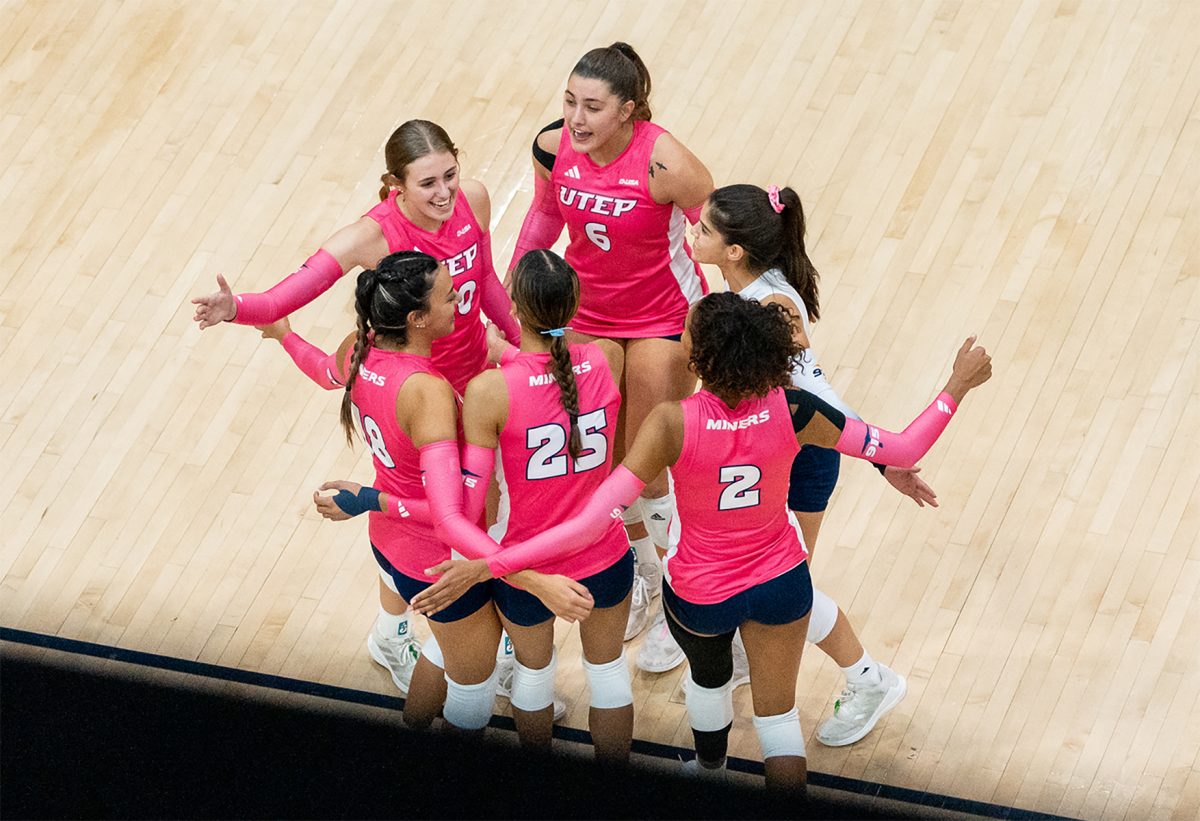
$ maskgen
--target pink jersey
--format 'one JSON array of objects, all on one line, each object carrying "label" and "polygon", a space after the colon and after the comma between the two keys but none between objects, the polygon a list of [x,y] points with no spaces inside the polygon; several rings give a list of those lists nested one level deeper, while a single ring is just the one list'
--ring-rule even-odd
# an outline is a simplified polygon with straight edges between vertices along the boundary
[{"label": "pink jersey", "polygon": [[432,362],[439,372],[445,375],[458,394],[462,394],[468,381],[487,366],[486,334],[480,316],[481,291],[484,285],[483,277],[496,277],[491,259],[490,240],[475,218],[465,195],[458,193],[453,214],[435,233],[428,232],[413,224],[400,210],[396,203],[397,191],[392,189],[388,198],[370,210],[366,215],[378,223],[386,239],[390,253],[412,249],[429,254],[447,266],[460,299],[454,330],[448,335],[435,341],[432,348]]},{"label": "pink jersey", "polygon": [[[426,495],[422,480],[419,453],[396,420],[397,395],[408,377],[416,373],[429,373],[440,377],[427,357],[372,347],[368,351],[351,390],[353,414],[371,454],[376,471],[375,488],[403,499],[425,499]],[[371,511],[369,515],[369,534],[371,541],[396,569],[411,577],[423,580],[425,569],[450,558],[450,549],[436,538],[431,524]]]},{"label": "pink jersey", "polygon": [[786,503],[791,464],[798,448],[784,391],[778,388],[762,399],[748,399],[733,409],[705,389],[682,401],[685,424],[681,455],[671,469],[681,530],[678,545],[667,554],[665,574],[673,590],[684,600],[698,604],[713,604],[784,573],[808,558],[800,530]]},{"label": "pink jersey", "polygon": [[[620,396],[602,351],[595,344],[570,345],[581,412],[578,421],[583,448],[578,459],[572,460],[567,452],[568,417],[561,404],[558,386],[546,369],[551,360],[550,354],[520,353],[501,368],[509,393],[509,410],[506,424],[499,437],[499,457],[496,471],[502,491],[500,517],[490,534],[499,542],[517,543],[570,518],[582,509],[588,497],[609,476]],[[620,519],[615,519],[592,545],[571,555],[534,566],[540,572],[583,579],[613,565],[630,547]]]},{"label": "pink jersey", "polygon": [[650,195],[648,171],[654,143],[665,130],[647,121],[636,121],[631,142],[618,158],[601,167],[586,154],[580,154],[571,149],[569,130],[564,126],[552,173],[552,185],[570,236],[565,258],[578,273],[581,284],[581,306],[571,325],[576,331],[596,336],[619,338],[643,338],[681,334],[688,308],[707,291],[699,266],[691,260],[685,240],[685,216],[674,204],[657,204]]}]

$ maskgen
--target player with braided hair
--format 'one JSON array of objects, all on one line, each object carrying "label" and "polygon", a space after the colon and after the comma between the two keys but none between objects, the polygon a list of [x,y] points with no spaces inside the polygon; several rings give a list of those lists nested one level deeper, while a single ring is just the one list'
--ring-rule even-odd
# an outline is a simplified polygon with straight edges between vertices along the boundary
[{"label": "player with braided hair", "polygon": [[795,703],[795,686],[812,600],[812,587],[798,525],[786,506],[789,466],[801,444],[815,444],[879,463],[912,466],[936,441],[967,392],[990,378],[990,357],[969,338],[960,349],[944,391],[901,433],[892,433],[851,418],[810,393],[789,388],[793,359],[802,351],[785,308],[750,301],[728,292],[708,295],[691,310],[683,343],[702,389],[682,401],[660,403],[645,422],[628,456],[570,520],[480,560],[448,562],[436,568],[443,578],[413,599],[413,608],[428,615],[477,580],[571,556],[601,533],[661,470],[670,469],[678,491],[679,542],[667,557],[663,596],[668,624],[691,664],[685,699],[701,768],[723,768],[732,721],[732,639],[740,628],[750,664],[755,729],[761,743],[768,786],[801,789],[806,781],[806,751]]},{"label": "player with braided hair", "polygon": [[[466,517],[481,507],[483,479],[495,472],[502,488],[500,515],[490,535],[503,543],[522,540],[573,515],[582,501],[610,474],[618,408],[621,349],[611,342],[567,344],[566,336],[579,305],[580,289],[576,273],[561,257],[548,250],[533,250],[523,256],[512,273],[510,285],[514,309],[521,326],[520,349],[506,345],[499,370],[485,371],[469,383],[462,412],[466,443],[462,465],[467,478],[479,477],[473,490],[468,480]],[[629,610],[635,563],[621,521],[613,521],[579,554],[539,565],[534,569],[575,579],[590,591],[595,606],[580,624],[583,665],[591,695],[589,721],[597,758],[627,761],[631,746],[633,713],[630,677],[622,648]],[[551,739],[551,705],[556,664],[553,613],[526,591],[497,580],[492,593],[516,655],[511,693],[513,713],[523,745],[548,747]]]}]

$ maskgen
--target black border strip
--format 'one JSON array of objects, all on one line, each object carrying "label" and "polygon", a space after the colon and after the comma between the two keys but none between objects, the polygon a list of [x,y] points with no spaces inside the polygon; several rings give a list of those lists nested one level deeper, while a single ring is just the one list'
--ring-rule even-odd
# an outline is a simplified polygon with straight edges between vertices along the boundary
[{"label": "black border strip", "polygon": [[[178,658],[0,626],[0,640],[36,647],[279,690],[400,711],[404,705],[403,698]],[[1073,821],[1064,817],[983,802],[810,771],[807,780],[814,786],[914,805],[1010,821],[1032,821],[1037,818],[1055,821]],[[633,739],[632,750],[639,754],[668,759],[685,759],[693,756],[692,751],[664,744]],[[554,737],[574,743],[592,744],[588,731],[555,725]],[[730,770],[756,775],[763,775],[763,764],[757,761],[730,757],[726,763]],[[516,732],[512,718],[494,715],[488,726]]]}]

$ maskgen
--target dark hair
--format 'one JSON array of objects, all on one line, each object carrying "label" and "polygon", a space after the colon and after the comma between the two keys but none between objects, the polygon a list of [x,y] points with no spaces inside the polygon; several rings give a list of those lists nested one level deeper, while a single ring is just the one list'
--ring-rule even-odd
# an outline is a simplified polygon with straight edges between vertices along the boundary
[{"label": "dark hair", "polygon": [[410,312],[428,310],[430,293],[439,263],[427,254],[415,251],[402,251],[385,256],[374,269],[363,270],[358,276],[355,294],[355,306],[357,317],[357,336],[347,376],[341,408],[341,423],[345,431],[348,445],[353,443],[354,426],[351,404],[351,392],[360,368],[374,339],[384,337],[404,345],[407,341],[407,317]]},{"label": "dark hair", "polygon": [[[580,303],[580,286],[576,271],[557,254],[549,250],[531,250],[523,255],[514,269],[511,280],[511,295],[522,325],[537,333],[566,327],[577,311]],[[569,417],[568,452],[574,461],[582,450],[581,435],[576,423],[579,415],[579,397],[568,346],[563,336],[551,336],[550,341],[551,360],[547,369],[559,386],[561,404]]]},{"label": "dark hair", "polygon": [[804,350],[794,336],[789,312],[781,305],[774,303],[764,305],[754,300],[747,300],[732,292],[709,293],[692,308],[689,328],[691,339],[690,363],[707,389],[725,398],[763,397],[776,387],[789,384],[794,359]]},{"label": "dark hair", "polygon": [[648,69],[633,47],[626,43],[618,41],[607,47],[594,48],[586,53],[577,63],[570,74],[585,78],[600,79],[606,81],[612,93],[620,99],[622,104],[630,99],[636,103],[631,120],[650,120],[652,115],[648,100],[651,90],[651,79]]},{"label": "dark hair", "polygon": [[429,121],[416,119],[406,121],[393,132],[385,145],[384,154],[387,171],[380,178],[384,184],[380,191],[380,201],[387,200],[389,193],[388,177],[391,176],[403,181],[408,165],[420,158],[435,153],[448,152],[458,159],[458,150],[442,127]]},{"label": "dark hair", "polygon": [[740,245],[746,252],[751,271],[758,273],[777,266],[800,296],[810,319],[814,321],[820,318],[818,298],[818,274],[807,254],[804,239],[806,228],[801,202],[796,192],[788,186],[780,190],[778,195],[783,211],[777,214],[767,192],[757,186],[746,184],[738,184],[718,188],[709,195],[709,221],[728,245]]}]

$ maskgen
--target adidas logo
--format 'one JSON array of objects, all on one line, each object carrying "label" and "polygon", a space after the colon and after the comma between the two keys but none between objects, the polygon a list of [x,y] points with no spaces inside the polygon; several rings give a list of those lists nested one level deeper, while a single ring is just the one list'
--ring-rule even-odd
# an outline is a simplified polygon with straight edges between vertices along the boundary
[{"label": "adidas logo", "polygon": [[636,179],[619,178],[619,184],[632,186],[636,186],[640,184],[640,181]]},{"label": "adidas logo", "polygon": [[656,521],[666,521],[666,519],[657,513],[653,513],[650,517],[651,520]]},{"label": "adidas logo", "polygon": [[950,407],[942,400],[938,399],[936,403],[938,410],[948,415],[952,415],[952,411]]},{"label": "adidas logo", "polygon": [[575,179],[580,179],[581,177],[580,173],[577,166],[572,166],[572,168],[565,172],[565,176]]}]

